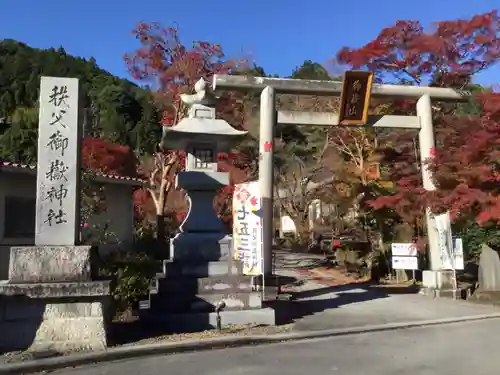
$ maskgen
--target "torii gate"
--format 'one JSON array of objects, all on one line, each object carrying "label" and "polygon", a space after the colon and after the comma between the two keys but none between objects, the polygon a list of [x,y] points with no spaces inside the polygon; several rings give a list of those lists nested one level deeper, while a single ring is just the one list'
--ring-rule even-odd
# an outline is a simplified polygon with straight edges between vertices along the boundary
[{"label": "torii gate", "polygon": [[[334,81],[307,80],[223,75],[214,75],[213,82],[213,90],[254,91],[261,91],[260,102],[260,123],[259,146],[260,157],[259,166],[259,180],[263,203],[263,224],[264,274],[269,276],[272,272],[273,204],[273,162],[274,152],[273,148],[274,130],[276,124],[322,126],[339,126],[339,118],[336,114],[293,111],[276,111],[276,94],[281,93],[285,94],[327,96],[339,96],[342,91],[342,82]],[[434,131],[432,117],[431,100],[453,102],[468,102],[471,97],[471,92],[445,88],[381,84],[372,84],[370,94],[374,97],[417,99],[416,110],[418,116],[395,116],[391,115],[369,116],[365,126],[397,128],[419,129],[419,142],[423,187],[430,191],[436,189],[431,177],[431,173],[423,162],[431,156],[431,151],[435,146]],[[423,272],[424,287],[440,288],[444,281],[440,271],[441,260],[436,224],[428,208],[426,214],[427,233],[429,245],[430,270]]]}]

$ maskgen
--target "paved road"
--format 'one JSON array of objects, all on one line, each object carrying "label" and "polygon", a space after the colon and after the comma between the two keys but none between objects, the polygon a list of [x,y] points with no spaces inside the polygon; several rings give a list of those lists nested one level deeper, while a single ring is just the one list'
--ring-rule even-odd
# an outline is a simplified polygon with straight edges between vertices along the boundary
[{"label": "paved road", "polygon": [[422,375],[489,375],[499,373],[498,350],[500,343],[500,319],[493,320],[373,333],[289,343],[229,349],[207,352],[191,353],[153,357],[90,366],[53,372],[57,375],[165,375],[236,375],[240,374],[253,375],[320,375],[331,374],[354,375],[399,375],[403,374]]},{"label": "paved road", "polygon": [[[286,321],[288,317],[295,318],[294,330],[303,331],[359,327],[369,325],[378,325],[390,323],[401,323],[411,321],[423,321],[439,319],[466,317],[500,313],[500,309],[494,306],[482,305],[464,301],[454,301],[450,299],[434,299],[416,294],[388,294],[378,288],[362,287],[354,285],[349,285],[341,287],[325,287],[318,289],[304,290],[298,294],[298,300],[289,305],[285,304],[283,309],[278,309],[278,314]],[[308,287],[307,283],[299,288]]]}]

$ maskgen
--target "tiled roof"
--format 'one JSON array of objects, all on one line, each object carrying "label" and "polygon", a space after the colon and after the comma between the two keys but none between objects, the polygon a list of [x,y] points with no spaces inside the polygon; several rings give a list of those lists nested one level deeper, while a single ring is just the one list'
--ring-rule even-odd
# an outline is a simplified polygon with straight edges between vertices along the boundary
[{"label": "tiled roof", "polygon": [[[106,182],[120,182],[129,183],[137,186],[142,185],[143,181],[142,179],[133,177],[122,176],[107,174],[99,173],[95,173],[94,175],[109,181]],[[27,171],[31,171],[36,172],[36,165],[31,165],[14,162],[4,161],[0,161],[0,168],[10,168],[23,170]]]}]

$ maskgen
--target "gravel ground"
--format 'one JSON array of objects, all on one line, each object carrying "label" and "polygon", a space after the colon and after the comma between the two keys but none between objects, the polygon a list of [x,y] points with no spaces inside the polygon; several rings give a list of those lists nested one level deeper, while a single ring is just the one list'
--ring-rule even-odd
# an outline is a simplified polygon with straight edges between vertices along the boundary
[{"label": "gravel ground", "polygon": [[[178,342],[188,340],[200,340],[210,338],[226,336],[264,335],[269,335],[291,331],[292,324],[279,326],[225,326],[222,331],[213,330],[209,330],[201,332],[175,334],[159,336],[140,340],[132,343],[121,345],[127,347],[140,345]],[[40,352],[33,352],[28,350],[26,351],[18,351],[5,353],[0,356],[0,365],[3,364],[22,361],[52,357],[87,352],[84,350],[61,352],[52,351]]]},{"label": "gravel ground", "polygon": [[290,331],[292,327],[292,323],[287,325],[277,326],[255,326],[251,327],[247,326],[236,326],[232,325],[225,327],[222,331],[212,330],[202,331],[204,332],[174,334],[145,339],[130,344],[126,344],[122,346],[128,346],[150,344],[154,344],[166,342],[177,342],[187,340],[202,339],[225,336],[235,336],[258,335],[268,335],[286,332]]}]

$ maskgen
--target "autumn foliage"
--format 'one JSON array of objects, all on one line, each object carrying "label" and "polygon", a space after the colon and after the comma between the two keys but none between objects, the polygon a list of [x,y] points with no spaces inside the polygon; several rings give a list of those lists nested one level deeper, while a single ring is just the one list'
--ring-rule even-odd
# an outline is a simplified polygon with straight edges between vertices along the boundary
[{"label": "autumn foliage", "polygon": [[465,87],[470,81],[472,76],[488,68],[497,62],[500,56],[500,19],[496,10],[488,13],[477,15],[469,19],[438,22],[433,25],[430,30],[425,30],[420,21],[406,20],[397,21],[393,26],[383,29],[375,39],[359,49],[344,48],[338,53],[337,58],[339,62],[356,68],[365,68],[375,72],[379,80],[387,81],[388,77],[394,78],[397,83],[406,83],[446,87]]},{"label": "autumn foliage", "polygon": [[152,84],[157,96],[159,104],[164,106],[164,114],[161,125],[170,126],[175,123],[180,99],[178,94],[189,93],[193,91],[195,84],[201,77],[209,81],[214,74],[229,74],[240,67],[244,62],[232,59],[227,59],[220,45],[204,41],[194,41],[190,47],[185,45],[181,42],[178,27],[164,27],[157,23],[149,24],[141,23],[131,32],[140,43],[140,47],[132,54],[125,56],[125,60],[134,79],[141,80]]},{"label": "autumn foliage", "polygon": [[[373,132],[357,129],[339,129],[329,134],[329,145],[337,150],[343,161],[355,165],[350,172],[358,181],[364,196],[361,202],[365,211],[391,211],[391,215],[397,213],[401,221],[411,224],[421,223],[425,207],[430,206],[436,212],[449,210],[455,219],[476,220],[481,223],[500,220],[500,207],[496,185],[498,181],[498,143],[500,127],[500,100],[497,93],[482,93],[474,96],[470,105],[433,102],[436,146],[432,160],[425,161],[433,173],[437,191],[427,192],[422,186],[417,134],[414,130]],[[336,55],[336,62],[354,69],[364,69],[374,71],[377,82],[442,87],[470,90],[474,76],[500,61],[500,18],[495,10],[466,19],[439,22],[426,29],[420,22],[413,20],[402,20],[383,30],[374,40],[359,48],[344,48]],[[209,82],[214,74],[236,74],[246,63],[225,57],[221,45],[205,42],[195,42],[189,46],[181,42],[178,28],[142,23],[132,31],[139,43],[139,49],[125,58],[133,78],[148,83],[155,93],[158,105],[164,111],[160,126],[174,126],[186,113],[179,99],[180,94],[192,92],[195,83],[202,77]],[[245,181],[255,174],[255,157],[242,154],[219,154],[219,170],[231,173],[231,185]],[[236,127],[242,128],[245,121],[245,98],[239,94],[228,94],[218,100],[217,115]],[[154,163],[143,163],[142,167],[151,180],[152,186],[163,186],[160,190],[170,186],[177,172],[182,169],[183,156],[174,150],[162,150],[161,157],[165,166],[172,160],[176,160],[175,169],[164,173],[154,174]],[[373,109],[376,113],[415,115],[415,101],[404,99],[391,100],[388,104],[375,98]],[[220,191],[215,206],[221,216],[230,221],[232,185]],[[176,192],[167,191],[166,205],[156,209],[158,215],[173,209],[180,221],[186,207],[178,204],[179,198]],[[142,207],[151,207],[151,195],[141,191],[136,199]],[[393,187],[369,191],[381,179],[393,182]],[[378,176],[381,169],[385,175]]]},{"label": "autumn foliage", "polygon": [[[456,104],[433,103],[437,147],[431,160],[425,161],[432,170],[437,189],[434,193],[423,190],[419,166],[420,162],[415,156],[415,133],[407,133],[392,136],[390,150],[386,150],[386,164],[390,163],[390,179],[396,183],[392,194],[380,196],[370,203],[374,209],[391,208],[397,211],[406,222],[414,222],[415,218],[423,214],[425,206],[430,205],[435,212],[450,211],[455,220],[474,219],[482,223],[491,220],[500,221],[500,209],[498,187],[498,163],[500,131],[500,95],[493,93],[481,93],[474,98],[473,105],[481,114],[474,116]],[[500,62],[500,19],[496,10],[464,20],[438,22],[428,31],[417,21],[399,21],[391,27],[384,29],[373,41],[358,49],[343,48],[337,55],[338,61],[357,69],[368,69],[375,72],[378,80],[392,83],[470,89],[474,75]],[[415,101],[399,100],[389,107],[388,113],[403,114],[414,114]]]},{"label": "autumn foliage", "polygon": [[[244,62],[233,59],[227,59],[220,45],[203,41],[194,41],[190,47],[181,42],[178,27],[163,27],[159,24],[150,24],[140,23],[132,32],[141,46],[133,54],[127,55],[125,59],[130,72],[134,78],[149,83],[154,90],[157,102],[163,113],[160,125],[169,127],[178,123],[187,113],[180,100],[180,94],[192,93],[196,82],[202,77],[209,82],[214,74],[231,74],[244,65]],[[187,208],[186,204],[179,204],[184,198],[171,189],[177,171],[183,170],[185,156],[177,150],[161,150],[150,163],[142,166],[150,185],[145,191],[136,193],[136,205],[140,205],[144,214],[144,208],[151,207],[151,199],[157,216],[161,216],[173,210],[178,221],[182,220]],[[234,126],[240,127],[243,119],[242,101],[237,102],[234,95],[225,95],[217,101],[217,115],[227,120]],[[221,170],[230,173],[233,181],[233,175],[239,175],[238,169],[244,169],[243,159],[224,154],[219,156]],[[227,187],[221,191],[215,203],[215,209],[225,218],[230,207],[232,187]]]},{"label": "autumn foliage", "polygon": [[468,116],[457,119],[448,117],[443,120],[445,125],[441,127],[440,136],[446,140],[445,147],[438,149],[430,163],[438,190],[428,198],[435,211],[443,211],[450,208],[452,217],[459,219],[471,217],[481,224],[491,221],[500,222],[500,191],[499,187],[500,177],[500,94],[496,93],[479,94],[476,99],[482,111],[481,116]]},{"label": "autumn foliage", "polygon": [[131,177],[136,177],[137,158],[129,147],[115,144],[101,139],[89,138],[85,138],[82,143],[82,162],[84,167],[95,172],[111,175]]}]

